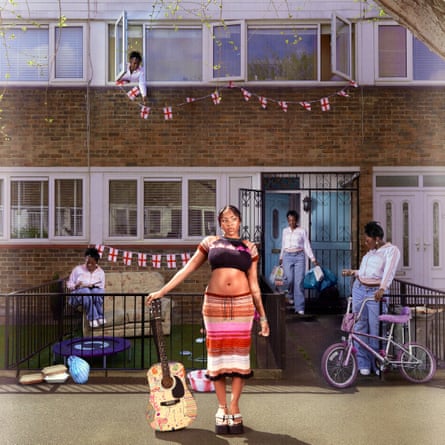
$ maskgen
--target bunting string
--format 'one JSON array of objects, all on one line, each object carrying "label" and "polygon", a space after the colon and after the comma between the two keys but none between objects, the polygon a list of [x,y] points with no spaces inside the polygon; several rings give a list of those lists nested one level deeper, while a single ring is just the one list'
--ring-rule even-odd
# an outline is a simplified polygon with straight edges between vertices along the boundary
[{"label": "bunting string", "polygon": [[151,266],[154,269],[160,269],[164,266],[168,269],[176,269],[185,266],[190,259],[192,255],[190,252],[171,253],[166,254],[134,252],[105,245],[100,244],[96,244],[96,248],[98,251],[101,258],[107,257],[108,261],[114,263],[121,263],[127,266],[131,266],[134,258],[136,261],[138,266],[144,268]]},{"label": "bunting string", "polygon": [[[296,105],[301,109],[308,111],[312,111],[313,107],[318,104],[322,112],[329,112],[332,108],[331,103],[333,97],[339,97],[346,98],[350,97],[349,92],[350,88],[358,88],[358,83],[352,79],[347,85],[331,94],[317,99],[296,101],[271,98],[253,93],[244,87],[238,87],[231,81],[225,86],[216,88],[209,94],[197,98],[191,97],[186,97],[185,101],[177,103],[176,105],[167,105],[161,109],[165,121],[173,120],[174,116],[174,109],[179,108],[194,103],[210,99],[216,106],[220,104],[223,98],[222,91],[225,89],[239,89],[241,96],[245,102],[249,102],[253,98],[257,99],[260,107],[264,110],[268,109],[270,104],[276,105],[284,112],[288,112],[290,106]],[[133,101],[140,96],[139,86],[134,86],[128,91],[124,88],[126,83],[121,80],[115,83],[129,99]],[[139,102],[140,112],[141,119],[148,119],[153,113],[153,108]]]}]

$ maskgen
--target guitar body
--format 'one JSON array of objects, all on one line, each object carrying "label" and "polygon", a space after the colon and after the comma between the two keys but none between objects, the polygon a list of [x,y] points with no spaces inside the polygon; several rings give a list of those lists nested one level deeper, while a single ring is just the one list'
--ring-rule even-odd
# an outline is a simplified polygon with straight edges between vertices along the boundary
[{"label": "guitar body", "polygon": [[154,320],[157,324],[152,323],[157,344],[160,362],[151,366],[147,373],[147,379],[150,391],[149,400],[146,417],[151,427],[157,431],[173,431],[185,428],[191,424],[195,419],[197,415],[197,405],[190,391],[186,382],[186,374],[185,367],[180,362],[169,362],[167,359],[160,321],[160,301],[156,300],[152,305],[152,310],[155,316]]},{"label": "guitar body", "polygon": [[184,428],[190,425],[195,419],[197,415],[197,408],[196,403],[186,383],[186,374],[184,366],[178,362],[168,362],[171,379],[167,384],[173,386],[166,388],[163,383],[162,364],[155,364],[147,371],[147,378],[150,390],[149,405],[147,415],[147,419],[150,425],[154,430],[161,431],[172,431]]}]

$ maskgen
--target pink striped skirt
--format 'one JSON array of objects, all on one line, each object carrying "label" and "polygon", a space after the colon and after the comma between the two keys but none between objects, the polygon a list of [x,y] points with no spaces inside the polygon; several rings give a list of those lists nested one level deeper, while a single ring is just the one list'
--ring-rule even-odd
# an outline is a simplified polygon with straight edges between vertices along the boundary
[{"label": "pink striped skirt", "polygon": [[207,377],[214,381],[225,376],[232,377],[237,376],[245,378],[251,377],[253,373],[250,367],[250,357],[251,335],[254,313],[253,297],[250,293],[232,296],[221,295],[205,292],[202,311],[206,333],[207,361]]}]

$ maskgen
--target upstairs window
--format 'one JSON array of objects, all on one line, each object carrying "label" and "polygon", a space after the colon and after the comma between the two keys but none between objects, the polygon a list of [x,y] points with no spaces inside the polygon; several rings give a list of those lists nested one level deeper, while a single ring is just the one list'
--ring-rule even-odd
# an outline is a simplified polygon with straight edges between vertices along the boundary
[{"label": "upstairs window", "polygon": [[147,79],[151,81],[202,81],[202,32],[201,28],[194,28],[150,27],[146,29],[146,64]]},{"label": "upstairs window", "polygon": [[146,26],[128,22],[124,11],[114,25],[109,24],[109,80],[114,80],[122,74],[126,67],[129,53],[135,49],[144,55],[143,65],[148,82],[169,82],[256,81],[284,82],[291,81],[313,82],[354,78],[353,57],[353,28],[350,22],[335,15],[330,23],[305,25],[265,25],[247,21],[227,22],[216,22],[208,25],[153,22]]},{"label": "upstairs window", "polygon": [[84,37],[83,26],[72,26],[60,27],[52,25],[48,26],[41,25],[37,28],[29,27],[11,27],[5,28],[0,47],[0,81],[25,82],[47,82],[51,80],[84,80]]},{"label": "upstairs window", "polygon": [[212,80],[221,80],[230,79],[235,80],[240,79],[244,79],[244,73],[243,64],[245,48],[245,43],[243,38],[244,34],[244,23],[224,24],[226,25],[216,24],[212,25],[212,52],[211,56],[212,66]]},{"label": "upstairs window", "polygon": [[378,24],[378,31],[376,35],[378,40],[377,44],[378,52],[377,76],[378,80],[421,81],[445,81],[445,61],[431,50],[402,26],[393,24]]},{"label": "upstairs window", "polygon": [[0,47],[0,80],[17,81],[48,81],[49,77],[48,63],[49,59],[49,32],[47,27],[33,28],[17,27],[4,30],[3,41]]},{"label": "upstairs window", "polygon": [[248,30],[247,46],[248,62],[248,80],[257,81],[318,80],[318,27],[296,27],[282,28],[258,27],[250,26]]}]

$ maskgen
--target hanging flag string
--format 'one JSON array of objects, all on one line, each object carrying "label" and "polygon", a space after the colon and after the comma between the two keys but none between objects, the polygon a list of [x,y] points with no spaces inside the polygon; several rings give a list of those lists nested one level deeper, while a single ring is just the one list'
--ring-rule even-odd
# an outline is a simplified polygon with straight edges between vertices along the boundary
[{"label": "hanging flag string", "polygon": [[[169,269],[174,269],[185,266],[190,259],[192,254],[190,252],[170,253],[166,254],[133,252],[132,251],[124,250],[101,244],[95,246],[98,251],[101,258],[107,257],[109,262],[118,263],[122,263],[126,266],[131,266],[133,257],[135,258],[139,267],[146,267],[150,266],[155,269],[159,269],[163,266],[165,266]],[[176,261],[178,257],[180,260]]]},{"label": "hanging flag string", "polygon": [[[212,93],[197,98],[191,97],[186,97],[185,101],[172,105],[167,105],[162,108],[162,112],[164,116],[164,120],[173,120],[174,113],[174,109],[198,102],[210,99],[215,105],[219,105],[222,100],[221,90],[238,88],[242,94],[243,100],[247,102],[253,97],[257,99],[261,108],[264,110],[268,109],[268,104],[275,104],[284,112],[288,112],[290,105],[297,105],[304,110],[311,111],[314,104],[319,104],[322,112],[331,111],[331,98],[336,97],[349,98],[348,90],[351,88],[358,88],[358,83],[352,79],[347,85],[331,94],[317,99],[307,100],[305,99],[296,101],[279,99],[272,98],[250,92],[246,87],[236,87],[231,80],[226,86],[216,88]],[[115,83],[132,102],[141,95],[139,89],[136,85],[128,91],[124,88],[125,82],[119,81]],[[141,119],[148,119],[148,117],[153,115],[153,108],[139,102],[140,112]]]}]

